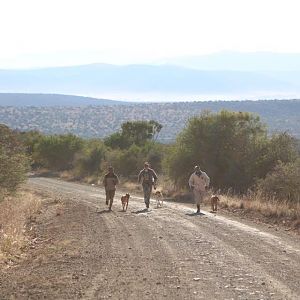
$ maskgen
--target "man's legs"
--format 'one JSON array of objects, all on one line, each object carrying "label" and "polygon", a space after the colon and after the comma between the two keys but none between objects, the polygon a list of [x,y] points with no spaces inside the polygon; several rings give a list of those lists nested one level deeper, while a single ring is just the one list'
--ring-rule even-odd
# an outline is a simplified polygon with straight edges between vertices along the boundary
[{"label": "man's legs", "polygon": [[111,190],[113,191],[109,191],[109,201],[110,199],[109,204],[109,210],[111,210],[114,198],[115,192],[115,190]]},{"label": "man's legs", "polygon": [[146,184],[144,186],[143,184],[144,200],[145,203],[147,208],[149,208],[150,200],[151,193],[152,187],[152,186]]},{"label": "man's legs", "polygon": [[195,203],[197,207],[197,212],[195,213],[200,213],[200,205],[202,201],[203,197],[203,196],[202,192],[194,190],[194,197]]},{"label": "man's legs", "polygon": [[106,205],[110,204],[109,203],[110,195],[108,190],[105,191],[106,195]]}]

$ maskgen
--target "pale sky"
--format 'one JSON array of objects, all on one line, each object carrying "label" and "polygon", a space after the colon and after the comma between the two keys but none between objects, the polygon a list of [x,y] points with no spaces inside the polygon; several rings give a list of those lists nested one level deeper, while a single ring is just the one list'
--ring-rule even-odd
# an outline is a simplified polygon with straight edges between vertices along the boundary
[{"label": "pale sky", "polygon": [[300,26],[300,0],[157,0],[0,0],[0,68],[21,68],[66,65],[102,62],[119,64],[142,63],[151,63],[170,57],[205,54],[222,51],[232,51],[251,52],[260,51],[283,52],[300,52],[299,30]]}]

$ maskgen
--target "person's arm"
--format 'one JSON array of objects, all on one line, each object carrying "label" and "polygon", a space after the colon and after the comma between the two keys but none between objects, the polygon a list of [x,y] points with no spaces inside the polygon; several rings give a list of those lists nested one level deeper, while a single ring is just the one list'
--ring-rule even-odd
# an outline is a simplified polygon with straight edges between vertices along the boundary
[{"label": "person's arm", "polygon": [[207,189],[208,188],[210,183],[210,179],[206,173],[204,171],[203,173],[205,181],[205,185]]},{"label": "person's arm", "polygon": [[141,183],[141,179],[143,170],[142,169],[139,173],[138,178],[138,183]]},{"label": "person's arm", "polygon": [[152,168],[152,174],[154,181],[153,185],[154,184],[155,186],[158,179],[158,177],[154,170]]},{"label": "person's arm", "polygon": [[189,181],[189,185],[192,190],[194,187],[194,173],[190,176]]},{"label": "person's arm", "polygon": [[104,187],[106,187],[107,182],[106,181],[106,176],[104,176],[103,181],[104,182],[102,182]]},{"label": "person's arm", "polygon": [[119,180],[118,176],[116,174],[115,177],[115,185],[118,185],[120,181]]}]

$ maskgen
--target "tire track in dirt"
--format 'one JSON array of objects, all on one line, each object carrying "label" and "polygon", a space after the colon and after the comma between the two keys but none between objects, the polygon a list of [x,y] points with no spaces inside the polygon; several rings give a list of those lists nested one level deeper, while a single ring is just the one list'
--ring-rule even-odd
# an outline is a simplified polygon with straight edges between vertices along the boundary
[{"label": "tire track in dirt", "polygon": [[[178,226],[185,227],[186,231],[194,232],[195,235],[199,229],[206,229],[200,233],[206,234],[206,238],[214,242],[214,245],[218,245],[223,249],[220,249],[220,256],[226,253],[230,257],[224,257],[222,261],[231,261],[233,270],[235,263],[238,271],[240,265],[249,266],[247,276],[252,272],[252,280],[250,277],[251,285],[257,280],[259,284],[270,285],[271,290],[276,290],[278,295],[273,292],[271,294],[272,298],[287,299],[298,299],[299,295],[299,281],[300,277],[299,253],[296,249],[291,247],[293,251],[289,253],[289,258],[287,258],[287,251],[282,249],[280,244],[279,250],[276,246],[270,247],[269,243],[264,243],[264,240],[257,237],[258,241],[253,240],[252,236],[234,227],[233,228],[223,223],[217,223],[214,217],[198,216],[194,217],[192,222],[176,209],[168,208],[177,217],[172,220],[178,222]],[[278,261],[280,265],[279,268],[275,265]],[[299,266],[295,268],[295,264]],[[244,278],[240,275],[240,279]]]},{"label": "tire track in dirt", "polygon": [[[116,212],[99,214],[110,232],[109,236],[110,252],[108,256],[109,268],[102,268],[100,273],[95,276],[90,287],[86,292],[87,299],[115,297],[117,299],[129,298],[134,299],[156,299],[164,296],[169,299],[240,299],[298,299],[299,291],[299,255],[297,243],[286,244],[278,237],[272,236],[266,233],[253,230],[247,232],[247,226],[236,224],[218,217],[213,217],[209,214],[202,216],[191,216],[191,210],[184,206],[167,203],[163,209],[152,210],[148,213],[126,213]],[[99,198],[103,198],[103,189],[49,179],[36,179],[33,184],[38,185],[69,194],[82,195],[80,201],[96,209],[100,204]],[[139,197],[132,197],[129,208],[136,210],[144,205]],[[115,272],[121,268],[120,274]],[[148,249],[156,248],[153,252]]]},{"label": "tire track in dirt", "polygon": [[[187,297],[191,300],[197,293],[192,285],[190,288],[190,278],[186,278],[181,272],[181,266],[176,264],[180,258],[178,252],[169,244],[163,231],[163,227],[158,224],[153,224],[149,213],[144,213],[136,204],[131,203],[135,210],[134,212],[127,214],[122,212],[119,217],[116,213],[105,213],[105,210],[102,211],[106,226],[111,229],[110,243],[113,249],[109,259],[112,263],[111,268],[106,273],[95,277],[91,287],[85,294],[92,298],[108,298],[113,296],[118,299],[157,299],[163,297],[174,299],[183,299]],[[87,204],[97,208],[95,201],[88,200],[84,200]],[[102,284],[103,278],[110,278],[104,290]],[[114,269],[121,269],[115,278],[111,273],[115,273]],[[122,229],[116,236],[114,233],[115,228]],[[125,279],[121,276],[125,273]]]}]

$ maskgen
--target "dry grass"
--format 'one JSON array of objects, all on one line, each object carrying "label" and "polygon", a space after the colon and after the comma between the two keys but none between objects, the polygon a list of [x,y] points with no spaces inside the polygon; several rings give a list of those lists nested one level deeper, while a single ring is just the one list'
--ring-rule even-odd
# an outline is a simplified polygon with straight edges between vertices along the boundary
[{"label": "dry grass", "polygon": [[141,191],[142,189],[141,185],[135,182],[127,181],[126,181],[122,183],[122,188],[125,190],[133,192],[136,191]]},{"label": "dry grass", "polygon": [[31,218],[34,218],[34,214],[38,212],[41,206],[41,202],[40,198],[39,198],[28,191],[24,192],[20,192],[17,196],[13,197],[6,197],[0,204],[0,262],[6,259],[14,256],[18,256],[22,251],[22,249],[29,243],[28,237],[26,234],[26,225]]},{"label": "dry grass", "polygon": [[[135,181],[136,182],[130,181],[124,181],[124,179],[121,179],[121,185],[122,189],[127,191],[134,192],[140,192],[144,189],[142,189],[142,185]],[[173,186],[171,186],[171,183],[160,176],[159,179],[158,185],[157,186],[157,190],[162,191],[165,196],[169,196],[170,194],[173,190]]]},{"label": "dry grass", "polygon": [[248,196],[241,197],[229,195],[220,195],[220,204],[222,208],[228,209],[235,212],[243,212],[249,214],[256,214],[257,217],[261,216],[266,219],[274,223],[279,223],[296,228],[296,229],[300,229],[300,203],[293,203],[285,201],[280,201],[272,199],[267,199],[263,197],[258,193],[256,194],[252,194]]}]

